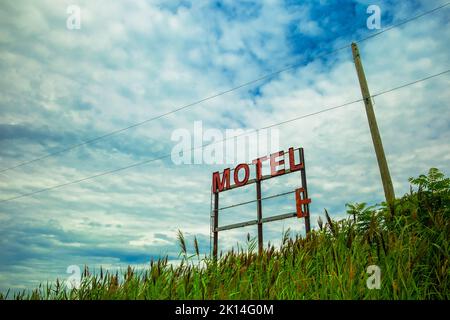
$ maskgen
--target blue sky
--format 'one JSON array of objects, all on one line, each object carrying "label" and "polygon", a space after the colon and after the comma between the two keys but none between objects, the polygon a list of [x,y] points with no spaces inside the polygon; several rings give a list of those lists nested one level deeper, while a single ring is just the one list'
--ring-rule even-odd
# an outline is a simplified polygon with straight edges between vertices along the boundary
[{"label": "blue sky", "polygon": [[[382,27],[438,6],[441,1],[132,1],[20,1],[2,1],[0,7],[0,164],[5,168],[155,116],[293,64],[298,67],[255,84],[81,148],[0,174],[1,195],[5,198],[92,175],[169,153],[175,143],[170,139],[173,131],[181,127],[193,131],[194,121],[202,120],[204,128],[257,128],[360,98],[360,92],[349,48],[319,59],[315,56],[374,32],[366,27],[367,7],[373,3],[380,6]],[[178,258],[176,233],[179,228],[187,235],[191,251],[193,235],[198,236],[202,252],[209,253],[209,212],[211,173],[224,167],[219,165],[173,165],[171,158],[75,185],[0,204],[0,288],[29,288],[56,277],[65,278],[68,265],[114,268],[147,263],[151,258],[166,255],[174,261]],[[345,203],[360,201],[379,203],[384,198],[363,104],[358,104],[280,126],[281,148],[305,147],[313,226],[325,207],[336,218],[345,217]],[[436,166],[448,174],[450,167],[449,77],[445,75],[374,99],[375,108],[397,196],[409,191],[408,179]],[[447,8],[362,43],[360,49],[370,89],[374,93],[449,69],[449,43],[448,12]],[[265,240],[278,243],[285,228],[303,233],[303,222],[292,219],[265,225]],[[226,250],[257,230],[251,227],[222,233],[220,240],[221,249]],[[298,177],[293,176],[271,180],[262,190],[267,195],[296,188]],[[251,205],[225,213],[220,223],[235,222],[254,218],[255,208]],[[288,196],[266,204],[265,215],[282,213],[292,209],[293,200]],[[71,3],[81,7],[81,30],[68,30],[66,9]],[[251,197],[253,189],[233,194],[223,204]]]}]

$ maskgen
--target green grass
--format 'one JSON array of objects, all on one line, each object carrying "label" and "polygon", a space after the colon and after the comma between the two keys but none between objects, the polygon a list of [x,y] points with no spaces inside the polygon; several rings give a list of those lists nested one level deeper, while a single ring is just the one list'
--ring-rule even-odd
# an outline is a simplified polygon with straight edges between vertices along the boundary
[{"label": "green grass", "polygon": [[[312,231],[306,239],[296,235],[293,239],[287,231],[279,248],[267,247],[261,256],[255,253],[255,239],[248,239],[247,248],[228,252],[215,261],[207,257],[202,258],[198,251],[198,243],[194,242],[194,254],[188,255],[187,245],[182,233],[178,234],[181,251],[182,263],[175,267],[168,262],[167,258],[151,262],[147,269],[139,271],[128,268],[127,272],[91,274],[85,269],[80,289],[67,290],[58,282],[52,285],[42,286],[31,292],[25,292],[2,298],[29,299],[450,299],[449,269],[450,199],[450,180],[436,169],[430,169],[429,173],[409,181],[418,188],[396,200],[391,210],[384,204],[368,207],[364,204],[347,204],[348,219],[333,221],[325,211],[326,221],[318,221],[319,229]],[[381,288],[369,290],[366,285],[368,275],[365,271],[369,265],[378,265],[381,270]]]}]

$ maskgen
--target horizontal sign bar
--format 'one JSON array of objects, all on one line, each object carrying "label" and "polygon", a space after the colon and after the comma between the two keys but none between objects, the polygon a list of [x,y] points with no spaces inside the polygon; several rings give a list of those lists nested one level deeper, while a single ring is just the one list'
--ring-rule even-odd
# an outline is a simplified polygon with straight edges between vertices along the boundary
[{"label": "horizontal sign bar", "polygon": [[219,211],[224,210],[231,208],[256,202],[261,200],[266,200],[294,193],[297,191],[293,190],[295,191],[290,191],[273,195],[265,197],[260,199],[252,200],[236,204],[224,207],[218,209]]},{"label": "horizontal sign bar", "polygon": [[281,215],[273,216],[261,219],[263,223],[268,222],[270,222],[285,219],[293,217],[297,217],[297,213],[295,212],[292,213],[282,214]]},{"label": "horizontal sign bar", "polygon": [[258,220],[252,220],[250,221],[239,223],[234,224],[220,227],[217,228],[217,231],[231,230],[232,229],[249,226],[254,225],[258,223]]},{"label": "horizontal sign bar", "polygon": [[[263,175],[260,180],[260,181],[267,180],[273,178],[277,177],[276,176],[268,175]],[[222,192],[234,189],[243,186],[240,186],[235,184],[233,185],[232,185],[228,188],[221,191]],[[251,179],[250,178],[246,184],[247,185],[252,184],[257,182],[257,179],[255,178]],[[299,170],[293,171],[289,170],[291,169],[286,169],[284,174],[289,174],[291,173],[296,172]]]},{"label": "horizontal sign bar", "polygon": [[[252,220],[244,222],[220,227],[219,226],[216,230],[216,231],[220,231],[229,230],[237,228],[249,226],[258,224],[258,220]],[[282,214],[280,215],[263,218],[261,222],[263,223],[275,221],[289,218],[293,217],[297,217],[297,213],[295,212],[293,213]]]}]

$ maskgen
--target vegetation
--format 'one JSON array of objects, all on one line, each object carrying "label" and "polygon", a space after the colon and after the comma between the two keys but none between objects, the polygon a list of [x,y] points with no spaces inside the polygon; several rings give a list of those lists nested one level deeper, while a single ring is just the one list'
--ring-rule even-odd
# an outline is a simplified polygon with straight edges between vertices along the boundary
[{"label": "vegetation", "polygon": [[[32,292],[19,294],[8,298],[27,299],[450,299],[449,243],[450,225],[450,180],[433,167],[429,173],[409,180],[416,189],[396,200],[391,209],[384,204],[369,207],[365,204],[347,204],[348,219],[334,221],[325,210],[326,221],[318,221],[319,229],[312,231],[306,239],[297,235],[293,240],[286,232],[281,246],[277,249],[269,245],[261,256],[255,253],[256,241],[248,238],[247,248],[240,248],[222,255],[216,262],[207,257],[201,258],[196,239],[194,243],[194,255],[188,255],[187,245],[182,233],[178,235],[181,251],[182,264],[178,266],[171,265],[166,258],[151,262],[148,269],[139,272],[130,268],[123,274],[104,273],[93,275],[86,269],[79,289],[66,289],[58,281],[55,285],[42,286]],[[381,289],[368,289],[366,283],[369,276],[366,272],[368,265],[377,265],[381,270]]]}]

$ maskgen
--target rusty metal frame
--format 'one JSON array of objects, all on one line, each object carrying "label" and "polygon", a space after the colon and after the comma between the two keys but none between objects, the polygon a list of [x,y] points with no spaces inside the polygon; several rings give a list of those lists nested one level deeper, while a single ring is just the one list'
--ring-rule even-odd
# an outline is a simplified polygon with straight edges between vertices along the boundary
[{"label": "rusty metal frame", "polygon": [[[310,220],[309,205],[311,201],[308,197],[308,193],[306,177],[304,153],[303,148],[294,149],[294,151],[299,150],[300,161],[303,165],[301,169],[293,171],[286,169],[284,174],[288,174],[300,171],[301,175],[301,187],[295,190],[274,195],[263,198],[261,192],[261,185],[262,181],[280,176],[265,175],[258,179],[250,179],[245,185],[255,183],[256,187],[256,200],[247,201],[221,208],[219,208],[219,191],[212,192],[212,196],[213,204],[211,204],[211,230],[213,246],[213,250],[212,254],[214,259],[217,259],[218,249],[218,235],[219,231],[229,230],[253,225],[257,225],[258,229],[258,251],[260,255],[263,250],[263,223],[275,221],[295,217],[305,219],[305,230],[308,235],[311,229]],[[250,203],[257,202],[257,219],[228,225],[219,227],[218,223],[219,217],[219,211],[233,207]],[[296,208],[296,212],[287,213],[263,218],[262,211],[262,201],[265,200],[285,195],[291,193],[295,193]],[[241,186],[234,185],[222,192],[234,189]]]}]

